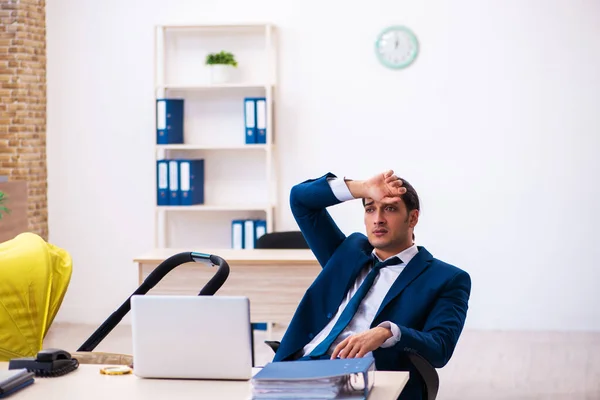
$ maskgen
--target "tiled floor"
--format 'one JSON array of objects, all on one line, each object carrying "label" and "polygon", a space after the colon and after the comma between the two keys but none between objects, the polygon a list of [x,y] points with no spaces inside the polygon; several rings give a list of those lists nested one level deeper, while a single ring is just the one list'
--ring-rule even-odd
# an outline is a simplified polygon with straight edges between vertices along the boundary
[{"label": "tiled floor", "polygon": [[[521,400],[600,400],[600,332],[592,333],[564,332],[529,332],[465,331],[449,364],[439,371],[440,385],[439,400],[512,399]],[[80,325],[54,324],[45,341],[45,348],[56,347],[74,351],[88,338],[97,327]],[[116,327],[95,350],[116,353],[131,354],[131,327],[124,324]],[[263,365],[272,359],[273,353],[263,342],[266,338],[266,331],[255,331],[255,349],[256,365]],[[274,329],[272,339],[279,340],[283,333],[283,329]]]}]

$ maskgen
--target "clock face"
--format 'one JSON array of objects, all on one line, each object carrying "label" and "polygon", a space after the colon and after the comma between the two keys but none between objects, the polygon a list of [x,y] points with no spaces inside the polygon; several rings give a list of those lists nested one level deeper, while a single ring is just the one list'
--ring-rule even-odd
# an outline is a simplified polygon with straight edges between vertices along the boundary
[{"label": "clock face", "polygon": [[409,66],[415,59],[418,53],[419,47],[417,39],[413,32],[406,27],[398,26],[392,26],[381,32],[376,41],[375,48],[376,54],[380,62],[386,67],[394,69],[400,69]]}]

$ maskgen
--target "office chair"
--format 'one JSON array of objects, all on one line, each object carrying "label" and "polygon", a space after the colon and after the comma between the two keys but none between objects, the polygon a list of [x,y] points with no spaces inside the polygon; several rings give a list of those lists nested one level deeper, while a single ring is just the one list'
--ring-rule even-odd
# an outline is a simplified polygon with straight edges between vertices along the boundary
[{"label": "office chair", "polygon": [[[439,389],[439,376],[436,369],[423,357],[421,355],[414,353],[407,353],[409,360],[421,377],[422,385],[424,396],[423,400],[435,400]],[[264,341],[275,353],[278,350],[280,343],[279,341]]]},{"label": "office chair", "polygon": [[256,240],[255,248],[260,249],[310,249],[304,237],[300,231],[284,231],[282,232],[275,232],[267,233]]}]

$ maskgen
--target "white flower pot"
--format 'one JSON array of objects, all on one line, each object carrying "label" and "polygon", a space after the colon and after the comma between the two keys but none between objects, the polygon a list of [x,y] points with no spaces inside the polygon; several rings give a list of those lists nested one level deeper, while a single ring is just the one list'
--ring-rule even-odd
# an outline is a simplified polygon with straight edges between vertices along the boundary
[{"label": "white flower pot", "polygon": [[215,64],[210,66],[211,72],[211,82],[214,84],[220,84],[229,82],[231,79],[233,70],[233,66],[229,65]]}]

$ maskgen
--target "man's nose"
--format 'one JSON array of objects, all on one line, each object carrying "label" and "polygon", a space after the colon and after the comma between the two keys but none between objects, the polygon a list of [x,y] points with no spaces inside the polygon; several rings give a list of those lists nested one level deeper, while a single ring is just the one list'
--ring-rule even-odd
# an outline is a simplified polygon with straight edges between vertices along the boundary
[{"label": "man's nose", "polygon": [[374,220],[374,224],[377,225],[381,225],[385,223],[385,220],[381,211],[376,211]]}]

